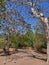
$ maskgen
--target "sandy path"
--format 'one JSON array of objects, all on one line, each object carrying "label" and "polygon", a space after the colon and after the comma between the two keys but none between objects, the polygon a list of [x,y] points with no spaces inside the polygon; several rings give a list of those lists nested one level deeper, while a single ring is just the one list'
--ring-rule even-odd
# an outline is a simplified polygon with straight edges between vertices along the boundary
[{"label": "sandy path", "polygon": [[[26,49],[25,51],[23,50],[19,50],[19,52],[15,54],[13,54],[7,57],[5,56],[0,56],[0,65],[49,65],[49,63],[47,63],[43,60],[42,60],[32,57],[32,54],[37,55],[39,54],[33,51],[29,51],[29,53]],[[41,54],[38,55],[43,56]]]}]

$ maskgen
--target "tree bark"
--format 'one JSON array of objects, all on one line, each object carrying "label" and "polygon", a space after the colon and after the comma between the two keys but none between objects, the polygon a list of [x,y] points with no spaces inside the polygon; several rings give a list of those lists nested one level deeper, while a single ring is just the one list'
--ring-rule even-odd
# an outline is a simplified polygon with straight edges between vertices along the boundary
[{"label": "tree bark", "polygon": [[5,55],[10,55],[9,49],[10,47],[10,39],[8,34],[7,39],[7,43],[6,47],[3,48]]},{"label": "tree bark", "polygon": [[44,14],[39,12],[39,15],[38,12],[35,11],[34,8],[30,8],[32,9],[32,12],[34,16],[32,16],[40,19],[41,19],[41,22],[44,22],[42,23],[46,25],[43,27],[47,27],[45,29],[45,33],[47,40],[47,62],[49,62],[49,29],[48,18],[44,16]]},{"label": "tree bark", "polygon": [[47,41],[47,63],[49,63],[49,41]]},{"label": "tree bark", "polygon": [[47,27],[47,34],[46,32],[47,36],[46,34],[47,40],[47,63],[49,63],[49,24]]}]

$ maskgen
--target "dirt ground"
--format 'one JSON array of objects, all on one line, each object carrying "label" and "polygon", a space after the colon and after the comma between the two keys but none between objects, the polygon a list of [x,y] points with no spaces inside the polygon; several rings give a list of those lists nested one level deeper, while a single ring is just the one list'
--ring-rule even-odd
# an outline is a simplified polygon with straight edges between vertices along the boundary
[{"label": "dirt ground", "polygon": [[33,50],[20,49],[18,49],[18,52],[11,54],[13,55],[7,56],[2,56],[4,55],[0,54],[0,65],[49,65],[49,63],[46,62],[47,57],[46,54],[43,54],[37,53]]}]

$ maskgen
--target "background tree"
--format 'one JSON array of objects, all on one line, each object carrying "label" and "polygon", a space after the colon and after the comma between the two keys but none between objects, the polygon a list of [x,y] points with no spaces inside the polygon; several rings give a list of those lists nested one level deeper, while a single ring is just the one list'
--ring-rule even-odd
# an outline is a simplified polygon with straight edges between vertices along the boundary
[{"label": "background tree", "polygon": [[[3,48],[6,54],[8,55],[9,53],[10,41],[10,34],[12,34],[16,33],[16,30],[18,33],[18,29],[17,31],[18,27],[19,27],[24,30],[25,28],[27,30],[29,28],[26,28],[31,26],[25,22],[23,18],[19,13],[20,12],[12,11],[12,9],[9,13],[7,10],[8,9],[2,11],[2,10],[1,11],[0,17],[1,15],[0,21],[0,25],[1,23],[0,29],[3,29],[1,30],[6,31],[7,35],[7,44],[5,48]],[[2,3],[3,5],[4,1],[1,0],[1,6],[2,8],[0,9],[3,9]],[[12,14],[15,15],[16,19],[16,20],[12,18]],[[6,5],[6,3],[4,6],[5,9]],[[19,30],[19,32],[21,31],[23,30]],[[5,24],[6,24],[6,25],[5,26]]]}]

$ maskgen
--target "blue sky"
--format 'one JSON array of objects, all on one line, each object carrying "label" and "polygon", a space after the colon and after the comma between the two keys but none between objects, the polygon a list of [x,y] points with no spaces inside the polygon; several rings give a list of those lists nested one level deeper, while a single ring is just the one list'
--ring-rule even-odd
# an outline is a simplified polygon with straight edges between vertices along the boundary
[{"label": "blue sky", "polygon": [[[39,20],[38,22],[38,19],[34,18],[31,17],[33,16],[29,13],[31,10],[30,6],[25,5],[21,6],[19,6],[20,4],[16,2],[10,3],[12,2],[5,2],[7,3],[6,8],[7,6],[7,11],[12,11],[10,10],[14,11],[18,11],[22,17],[23,17],[26,22],[31,24],[31,28],[32,27],[37,24],[38,24]],[[42,2],[39,4],[41,9],[44,9],[40,12],[43,12],[46,18],[47,17],[49,16],[49,0],[48,1]],[[14,18],[15,18],[14,14],[13,17]],[[17,7],[18,6],[20,7]]]},{"label": "blue sky", "polygon": [[[7,2],[7,5],[8,11],[13,10],[14,11],[15,10],[19,12],[21,11],[20,15],[21,13],[21,17],[22,16],[26,19],[24,20],[30,22],[28,23],[33,22],[33,19],[28,17],[32,16],[31,15],[30,13],[29,15],[30,7],[26,5],[20,6],[19,5],[17,2],[12,2],[14,3]],[[49,1],[48,0],[45,2],[41,2],[40,5],[41,9],[45,9],[42,11],[40,11],[44,13],[46,17],[49,16]],[[18,6],[20,7],[17,7]]]},{"label": "blue sky", "polygon": [[[32,25],[35,25],[37,23],[38,20],[34,18],[32,18],[32,15],[29,13],[31,10],[30,6],[24,5],[23,6],[19,6],[19,4],[17,2],[11,3],[10,2],[7,2],[7,6],[6,7],[7,7],[7,11],[11,11],[12,10],[12,11],[18,11],[23,18],[24,18],[25,21],[28,23],[30,23],[32,27]],[[13,17],[14,17],[14,14]],[[18,7],[17,6],[18,6]]]}]

